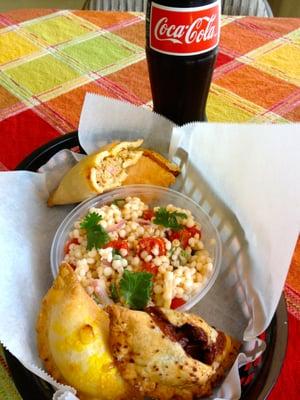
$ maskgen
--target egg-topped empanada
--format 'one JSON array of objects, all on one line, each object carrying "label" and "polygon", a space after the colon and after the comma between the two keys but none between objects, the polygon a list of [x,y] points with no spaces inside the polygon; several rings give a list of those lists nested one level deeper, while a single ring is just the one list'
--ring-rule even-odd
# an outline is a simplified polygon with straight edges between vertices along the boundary
[{"label": "egg-topped empanada", "polygon": [[118,400],[123,399],[136,398],[130,389],[128,384],[124,381],[116,367],[108,344],[109,328],[109,315],[89,297],[79,282],[72,268],[67,264],[62,264],[55,282],[44,298],[41,307],[37,323],[37,330],[38,350],[48,372],[59,382],[73,386],[81,399]]},{"label": "egg-topped empanada", "polygon": [[151,307],[143,311],[135,311],[115,305],[107,306],[110,317],[110,334],[109,339],[113,354],[122,377],[131,385],[138,389],[142,395],[161,400],[175,399],[188,400],[209,395],[214,387],[224,376],[226,372],[232,365],[238,353],[239,343],[227,335],[211,327],[198,316],[177,312],[173,310]]},{"label": "egg-topped empanada", "polygon": [[167,187],[175,182],[175,177],[179,174],[180,170],[177,165],[169,161],[159,154],[151,150],[139,148],[144,141],[142,139],[131,142],[115,142],[107,145],[99,149],[96,153],[86,156],[67,172],[56,189],[50,196],[48,200],[48,205],[51,206],[65,204],[77,203],[122,185],[137,184],[149,184]]}]

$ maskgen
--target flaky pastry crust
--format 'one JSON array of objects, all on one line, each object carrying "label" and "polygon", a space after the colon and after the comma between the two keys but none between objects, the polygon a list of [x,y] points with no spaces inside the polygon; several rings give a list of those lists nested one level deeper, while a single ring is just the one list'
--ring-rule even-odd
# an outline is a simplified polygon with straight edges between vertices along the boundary
[{"label": "flaky pastry crust", "polygon": [[108,344],[109,328],[109,315],[91,299],[78,281],[74,272],[68,264],[64,263],[60,268],[59,273],[53,285],[44,298],[41,307],[37,322],[37,338],[39,354],[44,363],[46,370],[59,382],[73,386],[78,392],[80,399],[88,400],[118,400],[132,398],[136,398],[129,389],[128,384],[123,380],[114,364],[113,358]]},{"label": "flaky pastry crust", "polygon": [[[175,399],[188,400],[209,395],[217,382],[222,379],[235,360],[239,348],[239,343],[225,334],[226,341],[223,345],[222,353],[218,354],[210,366],[187,355],[181,344],[170,339],[160,328],[149,314],[145,312],[131,310],[115,305],[107,307],[110,317],[110,345],[119,370],[123,378],[138,390],[141,394],[162,400]],[[180,326],[187,324],[203,329],[212,343],[217,340],[218,332],[207,324],[199,317],[188,314],[179,313],[172,310],[161,309],[165,316],[173,325]]]}]

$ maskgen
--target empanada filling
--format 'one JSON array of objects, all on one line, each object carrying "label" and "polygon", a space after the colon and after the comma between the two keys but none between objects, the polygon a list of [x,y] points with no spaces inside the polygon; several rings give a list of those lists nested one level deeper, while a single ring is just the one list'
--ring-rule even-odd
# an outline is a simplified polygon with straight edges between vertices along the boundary
[{"label": "empanada filling", "polygon": [[143,152],[141,151],[136,151],[127,149],[123,149],[116,155],[110,155],[103,159],[100,164],[96,169],[96,181],[99,186],[115,185],[121,183],[125,180],[127,176],[126,169],[130,166],[135,164],[141,156]]},{"label": "empanada filling", "polygon": [[208,337],[206,333],[202,328],[186,323],[181,326],[176,326],[171,323],[160,309],[156,307],[148,307],[145,311],[149,314],[154,322],[169,339],[180,344],[188,356],[201,362],[208,365],[212,365],[217,355],[221,353],[224,350],[226,342],[226,337],[222,332],[218,332],[217,338],[215,343],[209,343]]}]

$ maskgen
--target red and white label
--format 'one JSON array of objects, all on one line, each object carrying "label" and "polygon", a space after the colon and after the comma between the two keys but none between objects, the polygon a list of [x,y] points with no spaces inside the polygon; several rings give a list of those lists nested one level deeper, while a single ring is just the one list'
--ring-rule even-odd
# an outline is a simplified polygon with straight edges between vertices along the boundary
[{"label": "red and white label", "polygon": [[162,53],[174,55],[194,55],[206,52],[213,49],[218,45],[220,36],[220,0],[218,0],[208,5],[197,7],[185,8],[171,7],[165,6],[152,2],[151,6],[150,23],[150,47],[155,50]]}]

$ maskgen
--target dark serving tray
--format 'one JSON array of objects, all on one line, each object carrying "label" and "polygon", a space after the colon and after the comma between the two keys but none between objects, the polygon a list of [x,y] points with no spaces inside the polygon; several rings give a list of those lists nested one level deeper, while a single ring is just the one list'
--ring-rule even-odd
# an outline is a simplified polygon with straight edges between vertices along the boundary
[{"label": "dark serving tray", "polygon": [[[240,368],[242,391],[241,399],[246,400],[262,400],[267,399],[268,395],[276,382],[282,366],[286,350],[288,334],[287,311],[284,297],[282,294],[278,307],[269,327],[261,337],[266,343],[266,350],[259,359]],[[29,371],[10,353],[4,349],[5,356],[17,389],[24,400],[52,400],[53,390],[52,386]],[[37,149],[27,157],[17,166],[16,170],[22,170],[35,171],[48,161],[54,154],[63,149],[71,149],[76,148],[82,151],[79,145],[77,131],[57,138]]]}]

